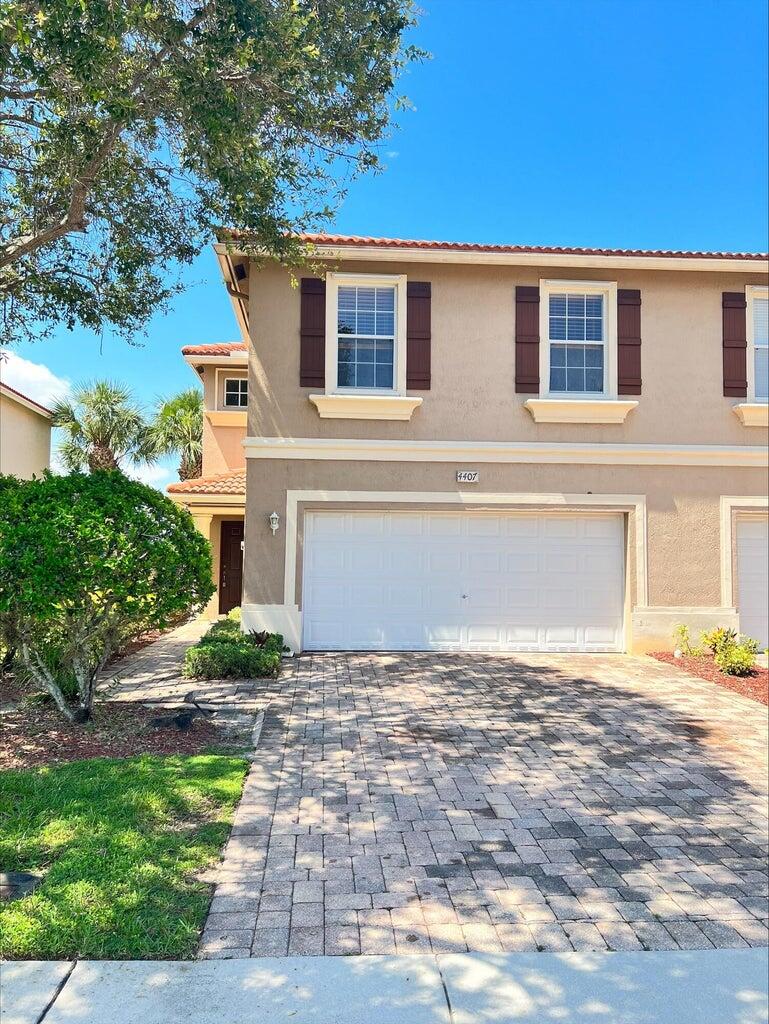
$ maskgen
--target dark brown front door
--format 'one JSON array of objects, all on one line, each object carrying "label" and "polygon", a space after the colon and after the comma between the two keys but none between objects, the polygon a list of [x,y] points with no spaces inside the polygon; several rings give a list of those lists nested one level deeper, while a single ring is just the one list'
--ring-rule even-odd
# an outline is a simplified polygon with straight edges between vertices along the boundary
[{"label": "dark brown front door", "polygon": [[243,560],[243,553],[242,544],[244,536],[244,521],[233,521],[221,523],[220,552],[219,611],[223,615],[241,604]]}]

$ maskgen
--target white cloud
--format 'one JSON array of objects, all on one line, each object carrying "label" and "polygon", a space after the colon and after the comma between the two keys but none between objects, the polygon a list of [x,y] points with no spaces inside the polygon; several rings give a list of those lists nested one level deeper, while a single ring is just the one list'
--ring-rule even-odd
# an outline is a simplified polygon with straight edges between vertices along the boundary
[{"label": "white cloud", "polygon": [[134,465],[125,467],[126,475],[161,491],[165,491],[166,486],[178,478],[176,464],[163,462],[151,465]]},{"label": "white cloud", "polygon": [[0,380],[34,401],[48,407],[67,394],[71,386],[71,381],[57,376],[44,365],[23,358],[12,352],[3,352],[0,356]]},{"label": "white cloud", "polygon": [[399,155],[399,151],[395,150],[391,150],[393,151],[387,151],[386,154],[387,158],[391,159],[392,160],[396,159]]}]

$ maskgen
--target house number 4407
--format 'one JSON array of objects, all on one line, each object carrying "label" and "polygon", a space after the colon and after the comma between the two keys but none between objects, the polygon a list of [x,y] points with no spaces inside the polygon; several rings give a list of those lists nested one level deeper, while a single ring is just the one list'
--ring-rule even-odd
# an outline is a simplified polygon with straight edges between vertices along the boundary
[{"label": "house number 4407", "polygon": [[459,483],[477,483],[479,480],[479,470],[460,470],[456,472],[456,481]]}]

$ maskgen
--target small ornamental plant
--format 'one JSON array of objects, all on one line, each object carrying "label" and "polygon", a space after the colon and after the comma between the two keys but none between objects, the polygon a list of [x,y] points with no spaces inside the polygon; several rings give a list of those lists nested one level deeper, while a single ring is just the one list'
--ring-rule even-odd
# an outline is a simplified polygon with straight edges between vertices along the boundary
[{"label": "small ornamental plant", "polygon": [[189,513],[154,489],[129,479],[117,470],[102,470],[90,474],[50,475],[27,482],[0,476],[0,642],[14,653],[14,665],[41,689],[47,691],[63,715],[72,722],[87,722],[91,716],[97,684],[108,660],[122,644],[150,628],[164,628],[184,613],[203,606],[213,592],[211,555],[208,543],[196,529]]},{"label": "small ornamental plant", "polygon": [[242,632],[239,623],[239,614],[236,618],[231,612],[229,617],[215,622],[200,641],[186,651],[183,671],[186,678],[208,679],[273,677],[278,674],[284,644],[282,635],[265,632]]}]

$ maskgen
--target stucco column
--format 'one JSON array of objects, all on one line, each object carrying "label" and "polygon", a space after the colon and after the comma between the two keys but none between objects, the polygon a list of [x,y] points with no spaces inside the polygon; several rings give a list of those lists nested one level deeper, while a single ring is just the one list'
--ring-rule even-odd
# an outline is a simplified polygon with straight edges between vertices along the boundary
[{"label": "stucco column", "polygon": [[[218,587],[218,574],[219,574],[217,545],[212,534],[212,524],[214,518],[212,514],[200,513],[191,510],[193,521],[196,527],[210,544],[212,552],[212,578],[215,586]],[[218,617],[218,592],[215,593],[201,613],[201,618],[212,620]]]}]

